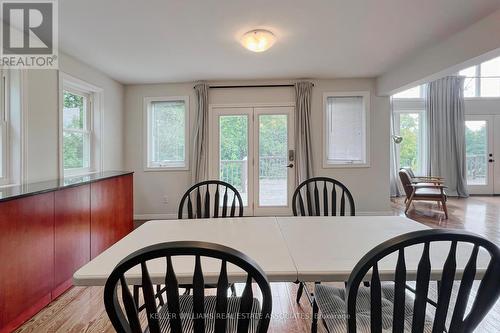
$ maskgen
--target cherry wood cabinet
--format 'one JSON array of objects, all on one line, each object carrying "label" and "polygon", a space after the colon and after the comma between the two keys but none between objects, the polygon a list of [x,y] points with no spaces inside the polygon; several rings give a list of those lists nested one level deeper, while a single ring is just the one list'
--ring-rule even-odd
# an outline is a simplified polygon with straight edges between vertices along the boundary
[{"label": "cherry wood cabinet", "polygon": [[57,297],[71,285],[73,273],[90,260],[90,190],[91,184],[79,186],[65,189],[55,192],[55,230],[54,234],[55,238],[54,261],[55,265],[53,297]]},{"label": "cherry wood cabinet", "polygon": [[81,177],[28,184],[22,186],[0,189],[0,333],[10,332],[30,318],[71,286],[73,273],[94,257],[133,230],[133,174],[129,172],[110,171]]},{"label": "cherry wood cabinet", "polygon": [[[105,180],[92,184],[91,191],[91,258],[95,257],[117,241],[132,231],[133,227],[132,217],[133,211],[133,198],[132,193],[133,179],[131,174],[126,176],[118,177]],[[123,223],[123,221],[130,221],[130,223]]]},{"label": "cherry wood cabinet", "polygon": [[51,301],[51,293],[53,286],[54,258],[54,193],[47,193],[12,201],[0,202],[0,331],[10,331],[33,315]]}]

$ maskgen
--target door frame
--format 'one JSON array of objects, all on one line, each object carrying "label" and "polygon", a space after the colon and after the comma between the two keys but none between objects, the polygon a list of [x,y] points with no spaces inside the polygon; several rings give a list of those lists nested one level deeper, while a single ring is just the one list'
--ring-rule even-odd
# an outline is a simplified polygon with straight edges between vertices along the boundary
[{"label": "door frame", "polygon": [[493,175],[494,179],[493,194],[500,194],[500,115],[496,114],[493,120],[493,138],[494,142],[493,153],[493,158],[495,161],[493,164]]},{"label": "door frame", "polygon": [[[495,150],[499,149],[494,145],[495,133],[500,131],[495,131],[495,127],[496,117],[492,115],[469,114],[465,116],[465,121],[486,121],[487,127],[487,154],[493,154],[493,160],[495,156]],[[483,185],[467,185],[469,193],[475,195],[490,195],[494,194],[495,184],[499,179],[495,180],[495,163],[487,162],[487,184]],[[486,159],[490,159],[488,155]],[[467,141],[466,143],[466,149],[467,147]]]},{"label": "door frame", "polygon": [[[265,108],[269,108],[288,107],[295,108],[295,103],[287,102],[281,103],[245,103],[209,104],[209,114],[208,121],[209,125],[208,164],[208,174],[210,179],[219,179],[218,168],[219,151],[216,148],[219,141],[219,131],[214,130],[219,115],[232,115],[237,113],[215,111],[217,109],[252,109],[251,113],[253,116],[249,118],[248,131],[248,155],[255,159],[258,154],[258,128],[254,129],[255,119],[255,113],[254,109]],[[259,170],[252,165],[253,161],[249,163],[249,176],[252,171],[252,181],[248,181],[248,201],[249,205],[244,207],[244,216],[271,216],[290,215],[291,209],[291,198],[295,189],[295,173],[293,168],[289,173],[288,205],[285,207],[258,207],[258,174]],[[289,149],[295,150],[295,139],[294,134],[295,130],[294,113],[292,110],[288,120],[288,131]],[[289,183],[291,178],[294,183]],[[249,201],[252,200],[253,206]],[[252,193],[252,198],[249,197]]]}]

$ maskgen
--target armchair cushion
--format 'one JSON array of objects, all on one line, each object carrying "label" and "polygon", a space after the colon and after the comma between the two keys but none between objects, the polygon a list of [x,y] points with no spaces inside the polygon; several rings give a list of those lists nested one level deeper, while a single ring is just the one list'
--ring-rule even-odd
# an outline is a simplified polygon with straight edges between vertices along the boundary
[{"label": "armchair cushion", "polygon": [[442,194],[440,188],[424,187],[422,188],[417,188],[415,191],[414,198],[417,199],[419,198],[417,197],[440,197],[444,194]]}]

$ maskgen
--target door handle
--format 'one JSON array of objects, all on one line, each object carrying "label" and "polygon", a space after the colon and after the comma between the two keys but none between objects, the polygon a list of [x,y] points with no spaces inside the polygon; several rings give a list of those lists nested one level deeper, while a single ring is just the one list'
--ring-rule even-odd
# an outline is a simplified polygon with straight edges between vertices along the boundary
[{"label": "door handle", "polygon": [[492,163],[496,161],[494,159],[490,159],[489,158],[488,162]]},{"label": "door handle", "polygon": [[292,163],[289,164],[285,167],[289,168],[293,168],[294,166],[294,164]]}]

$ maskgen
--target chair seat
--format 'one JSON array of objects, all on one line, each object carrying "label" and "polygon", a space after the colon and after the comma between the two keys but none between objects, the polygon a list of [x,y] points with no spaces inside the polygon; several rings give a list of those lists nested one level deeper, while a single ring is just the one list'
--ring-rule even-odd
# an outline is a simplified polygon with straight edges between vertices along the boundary
[{"label": "chair seat", "polygon": [[[182,323],[182,333],[194,332],[192,315],[193,311],[193,295],[181,295],[179,297],[180,315]],[[236,332],[237,330],[238,315],[241,297],[228,297],[227,326],[226,333]],[[205,333],[215,333],[214,328],[216,316],[215,314],[216,300],[216,296],[205,296]],[[253,298],[252,313],[248,332],[256,332],[259,321],[260,308],[260,304],[258,300]],[[166,333],[171,331],[170,327],[168,309],[166,305],[159,310],[160,326],[161,332]]]},{"label": "chair seat", "polygon": [[[318,284],[315,288],[315,297],[320,313],[320,319],[323,319],[330,333],[336,332],[343,333],[347,332],[347,315],[346,292],[345,288],[339,288],[332,286]],[[360,286],[358,293],[357,304],[357,333],[370,333],[370,287]],[[394,297],[394,283],[382,283],[381,293],[382,295],[382,332],[392,332]],[[413,313],[413,294],[407,291],[405,299],[405,332],[411,332],[412,319]],[[432,318],[426,314],[424,329],[424,333],[432,332]]]},{"label": "chair seat", "polygon": [[440,189],[434,188],[419,188],[415,190],[414,198],[416,199],[419,197],[432,197],[441,198],[442,196]]}]

